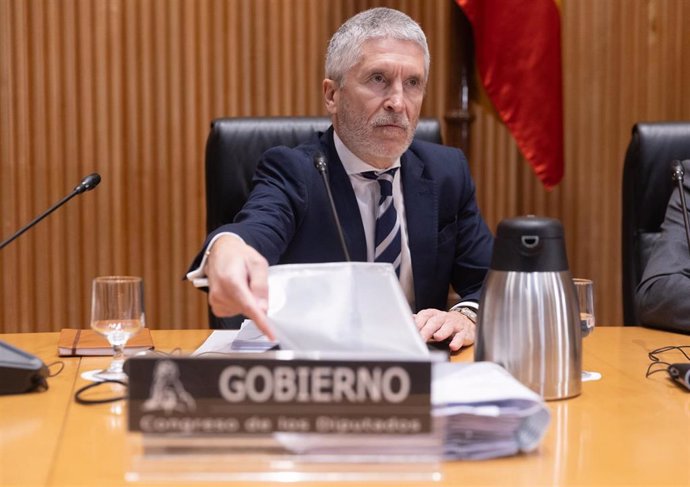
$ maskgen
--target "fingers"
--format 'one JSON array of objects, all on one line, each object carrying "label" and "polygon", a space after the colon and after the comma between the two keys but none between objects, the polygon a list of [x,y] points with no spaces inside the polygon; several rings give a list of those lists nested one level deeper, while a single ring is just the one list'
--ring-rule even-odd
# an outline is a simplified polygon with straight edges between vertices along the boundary
[{"label": "fingers", "polygon": [[249,284],[249,290],[254,297],[259,308],[265,313],[268,309],[268,266],[267,262],[260,254],[256,253],[255,258],[250,260],[247,264],[248,268]]},{"label": "fingers", "polygon": [[421,332],[426,325],[428,320],[432,318],[432,317],[441,311],[434,309],[424,309],[413,315],[414,320],[417,327]]},{"label": "fingers", "polygon": [[266,314],[268,309],[268,263],[258,252],[239,239],[232,236],[225,236],[218,239],[214,244],[208,257],[205,270],[208,278],[209,286],[209,304],[215,316],[232,316],[240,313],[253,320],[259,329],[270,339],[274,339],[274,335],[268,322]]},{"label": "fingers", "polygon": [[[452,351],[458,351],[464,346],[474,345],[476,333],[476,325],[466,317],[462,315],[460,315],[461,322],[460,327],[455,333],[449,345],[449,349]],[[453,313],[448,313],[454,315],[459,313],[452,312]]]},{"label": "fingers", "polygon": [[456,312],[444,312],[439,310],[429,309],[425,309],[414,315],[415,321],[422,337],[426,341],[432,341],[439,342],[450,339],[449,347],[451,351],[456,351],[464,346],[468,346],[473,344],[475,340],[476,326],[473,322],[463,315]]},{"label": "fingers", "polygon": [[466,330],[464,329],[456,333],[449,344],[449,349],[452,351],[458,351],[464,346],[471,344],[473,341],[469,343],[465,343],[466,337]]},{"label": "fingers", "polygon": [[434,336],[442,327],[445,320],[444,315],[445,313],[439,310],[429,309],[425,309],[415,315],[415,321],[422,337],[425,341],[429,341],[433,337],[435,341],[439,341]]}]

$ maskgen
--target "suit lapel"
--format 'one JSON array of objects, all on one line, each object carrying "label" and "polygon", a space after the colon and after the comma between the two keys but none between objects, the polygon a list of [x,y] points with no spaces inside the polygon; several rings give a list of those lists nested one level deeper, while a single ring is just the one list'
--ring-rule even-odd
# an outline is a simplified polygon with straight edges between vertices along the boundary
[{"label": "suit lapel", "polygon": [[367,258],[366,240],[358,204],[349,178],[337,154],[333,140],[333,129],[332,127],[320,138],[327,160],[330,185],[334,201],[343,230],[350,257],[354,261],[362,261],[366,262]]},{"label": "suit lapel", "polygon": [[437,255],[438,212],[438,196],[432,180],[428,179],[423,175],[424,165],[422,161],[408,150],[401,158],[402,189],[404,197],[408,240],[411,255],[415,294],[417,303],[424,301],[421,297],[426,289],[432,288],[433,272]]}]

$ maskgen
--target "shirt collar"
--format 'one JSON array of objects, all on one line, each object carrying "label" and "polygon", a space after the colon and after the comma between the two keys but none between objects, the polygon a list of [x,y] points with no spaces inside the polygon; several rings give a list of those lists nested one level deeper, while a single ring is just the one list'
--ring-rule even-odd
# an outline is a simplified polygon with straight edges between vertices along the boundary
[{"label": "shirt collar", "polygon": [[[349,150],[342,141],[334,129],[334,143],[336,151],[348,176],[374,170],[377,174],[384,171],[369,164],[362,160]],[[397,159],[390,167],[385,170],[386,171],[395,167],[400,167],[400,158]]]}]

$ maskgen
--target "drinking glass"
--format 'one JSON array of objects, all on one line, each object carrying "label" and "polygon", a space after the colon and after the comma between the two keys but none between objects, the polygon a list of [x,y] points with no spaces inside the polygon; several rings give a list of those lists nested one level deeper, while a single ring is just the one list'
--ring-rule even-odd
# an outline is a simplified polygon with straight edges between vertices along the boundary
[{"label": "drinking glass", "polygon": [[593,291],[593,281],[588,279],[574,278],[573,281],[576,291],[580,313],[582,336],[585,337],[592,333],[595,326],[594,304]]},{"label": "drinking glass", "polygon": [[[573,283],[575,287],[579,308],[582,337],[586,337],[592,333],[595,326],[593,281],[588,279],[574,278]],[[593,381],[601,379],[601,374],[598,372],[582,370],[582,381]]]},{"label": "drinking glass", "polygon": [[91,328],[105,337],[113,348],[113,358],[108,368],[95,374],[97,379],[126,381],[127,377],[123,370],[124,358],[124,348],[127,341],[145,326],[143,281],[141,277],[127,276],[103,276],[93,279],[92,289]]}]

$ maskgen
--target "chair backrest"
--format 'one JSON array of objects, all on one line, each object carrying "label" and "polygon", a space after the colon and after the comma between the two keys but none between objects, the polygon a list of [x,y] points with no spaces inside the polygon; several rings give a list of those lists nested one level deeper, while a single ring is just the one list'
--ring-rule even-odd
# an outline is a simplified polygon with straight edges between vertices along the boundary
[{"label": "chair backrest", "polygon": [[[212,121],[206,147],[206,206],[207,212],[206,225],[207,233],[226,223],[230,223],[246,201],[251,188],[251,181],[257,164],[262,154],[269,148],[281,145],[293,147],[309,139],[315,131],[325,131],[331,124],[330,118],[324,117],[246,117],[242,118],[219,118]],[[417,138],[441,144],[441,129],[438,119],[427,118],[419,121],[416,133]]]},{"label": "chair backrest", "polygon": [[654,244],[659,237],[667,205],[674,186],[671,177],[671,162],[676,159],[690,159],[690,122],[653,122],[651,123],[637,123],[632,130],[632,138],[626,152],[623,175],[622,216],[622,288],[624,319],[625,325],[639,325],[640,321],[635,311],[634,300],[635,290],[640,281]]},{"label": "chair backrest", "polygon": [[[308,140],[315,131],[324,131],[332,124],[329,117],[245,117],[243,118],[219,118],[212,121],[206,147],[205,175],[206,181],[206,228],[208,233],[222,225],[231,222],[244,204],[250,192],[252,178],[261,155],[269,148],[281,145],[293,147]],[[441,128],[438,119],[425,118],[419,120],[415,137],[429,142],[441,143]],[[211,328],[231,328],[238,327],[242,320],[217,319],[209,312]]]}]

